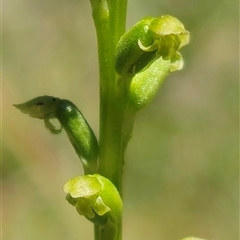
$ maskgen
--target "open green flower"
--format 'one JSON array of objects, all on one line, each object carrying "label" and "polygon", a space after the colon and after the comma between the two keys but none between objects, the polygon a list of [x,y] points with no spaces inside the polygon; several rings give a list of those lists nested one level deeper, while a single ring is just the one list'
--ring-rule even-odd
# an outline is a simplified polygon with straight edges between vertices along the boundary
[{"label": "open green flower", "polygon": [[156,95],[162,83],[169,74],[174,71],[181,70],[183,66],[183,59],[181,54],[179,51],[181,48],[189,43],[189,33],[178,19],[169,15],[165,15],[157,18],[149,17],[143,19],[136,24],[122,36],[117,45],[115,53],[116,58],[115,67],[116,72],[121,76],[119,81],[125,81],[128,90],[129,104],[136,112],[149,104]]},{"label": "open green flower", "polygon": [[165,61],[166,60],[170,59],[171,64],[170,67],[170,71],[182,70],[183,64],[183,60],[181,54],[177,51],[189,43],[189,37],[190,37],[189,33],[185,28],[183,24],[176,18],[169,15],[165,15],[154,19],[151,23],[149,27],[149,31],[152,35],[154,39],[153,43],[145,48],[144,43],[143,45],[139,39],[139,44],[140,48],[144,51],[149,52],[157,51],[156,54],[158,57],[162,57]]},{"label": "open green flower", "polygon": [[169,15],[165,15],[157,18],[149,17],[143,19],[136,24],[122,36],[117,45],[115,54],[116,56],[115,68],[118,74],[122,76],[129,74],[129,75],[134,74],[148,67],[152,62],[161,57],[165,60],[170,60],[171,62],[170,71],[180,70],[183,65],[182,55],[177,51],[189,43],[189,33],[178,19]]},{"label": "open green flower", "polygon": [[102,176],[98,174],[89,175],[79,176],[72,179],[67,182],[64,186],[64,191],[68,194],[66,198],[71,205],[75,206],[79,214],[85,216],[89,220],[97,224],[104,225],[110,220],[114,224],[119,222],[122,210],[122,202],[119,194],[117,190],[113,184],[109,180]]},{"label": "open green flower", "polygon": [[185,28],[183,24],[176,18],[169,15],[166,15],[159,17],[152,20],[149,27],[149,31],[152,35],[154,40],[152,44],[148,46],[147,47],[143,45],[139,39],[139,45],[141,49],[147,52],[149,52],[157,50],[157,55],[162,57],[164,59],[168,59],[172,57],[176,52],[178,50],[184,46],[189,43],[189,33]]}]

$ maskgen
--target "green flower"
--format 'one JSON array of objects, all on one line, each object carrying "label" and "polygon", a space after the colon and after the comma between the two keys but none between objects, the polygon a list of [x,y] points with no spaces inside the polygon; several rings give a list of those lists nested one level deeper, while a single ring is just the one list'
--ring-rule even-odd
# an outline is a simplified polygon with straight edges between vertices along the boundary
[{"label": "green flower", "polygon": [[66,198],[71,205],[75,206],[79,214],[85,216],[89,220],[97,224],[104,225],[110,220],[113,224],[118,223],[121,215],[122,209],[122,202],[119,194],[117,190],[113,184],[109,180],[98,174],[92,175],[79,176],[74,178],[68,181],[64,186],[64,191],[68,194]]},{"label": "green flower", "polygon": [[170,71],[180,70],[183,65],[182,55],[177,51],[189,43],[189,33],[178,19],[169,15],[165,15],[157,18],[148,17],[141,20],[122,36],[117,45],[115,55],[116,57],[115,68],[118,74],[122,76],[134,74],[150,66],[150,64],[160,57],[165,60],[170,60],[171,64],[170,67]]}]

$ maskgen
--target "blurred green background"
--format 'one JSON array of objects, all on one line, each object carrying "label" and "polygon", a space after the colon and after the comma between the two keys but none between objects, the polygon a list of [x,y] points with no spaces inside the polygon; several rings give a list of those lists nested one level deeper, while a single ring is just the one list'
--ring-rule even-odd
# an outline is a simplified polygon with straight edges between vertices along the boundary
[{"label": "blurred green background", "polygon": [[[239,37],[238,1],[228,0],[160,0],[145,1],[129,0],[127,29],[144,16],[170,14],[179,18],[191,33],[191,43],[181,51],[185,60],[185,69],[168,77],[154,101],[149,107],[139,113],[136,120],[133,137],[127,150],[124,177],[124,209],[123,240],[175,240],[191,235],[197,236],[211,240],[239,240],[238,223],[239,206],[238,197],[239,190],[238,141],[238,51]],[[98,136],[98,114],[99,106],[97,53],[96,40],[89,1],[43,0],[4,0],[3,5],[3,91],[2,131],[3,143],[3,174],[2,178],[3,202],[3,240],[56,240],[93,239],[92,224],[79,215],[64,199],[63,185],[71,177],[82,174],[82,167],[64,132],[56,137],[45,129],[42,121],[30,118],[20,113],[12,104],[23,102],[40,95],[51,95],[71,100],[80,108]]]}]

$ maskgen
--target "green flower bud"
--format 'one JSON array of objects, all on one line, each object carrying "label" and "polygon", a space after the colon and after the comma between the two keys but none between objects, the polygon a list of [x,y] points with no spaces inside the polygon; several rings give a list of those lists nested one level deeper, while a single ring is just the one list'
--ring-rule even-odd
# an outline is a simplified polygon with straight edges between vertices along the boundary
[{"label": "green flower bud", "polygon": [[61,100],[61,104],[60,104],[56,111],[55,116],[59,121],[66,132],[77,154],[80,158],[83,164],[85,174],[89,173],[93,173],[97,172],[98,147],[98,143],[94,133],[86,120],[80,111],[71,101],[67,100]]},{"label": "green flower bud", "polygon": [[68,181],[64,186],[64,190],[67,195],[66,199],[71,205],[75,206],[79,214],[85,216],[89,220],[95,224],[101,225],[102,233],[106,237],[102,239],[115,239],[111,236],[117,236],[118,227],[117,226],[121,219],[122,211],[122,203],[121,198],[116,188],[109,180],[102,176],[98,174],[88,175],[76,177]]},{"label": "green flower bud", "polygon": [[[44,119],[45,125],[52,133],[56,134],[61,132],[62,128],[64,128],[77,154],[82,161],[85,173],[95,173],[97,170],[98,148],[98,143],[96,138],[92,130],[85,119],[80,111],[72,102],[49,96],[41,96],[22,104],[13,105],[23,112],[34,118]],[[57,129],[49,120],[56,117],[61,124],[61,128]]]}]

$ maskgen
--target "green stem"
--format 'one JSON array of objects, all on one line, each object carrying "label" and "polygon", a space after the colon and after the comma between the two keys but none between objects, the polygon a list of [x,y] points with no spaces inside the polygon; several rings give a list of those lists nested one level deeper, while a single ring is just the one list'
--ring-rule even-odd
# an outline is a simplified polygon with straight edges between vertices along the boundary
[{"label": "green stem", "polygon": [[[99,151],[99,174],[109,179],[117,188],[120,194],[122,193],[122,171],[124,159],[124,151],[122,134],[123,130],[124,117],[127,103],[126,100],[126,90],[123,84],[119,84],[117,75],[114,68],[115,60],[114,54],[116,45],[119,39],[125,30],[127,4],[127,0],[91,0],[92,8],[92,13],[97,33],[99,64],[100,86],[100,128]],[[119,220],[117,237],[109,240],[122,240],[122,222]],[[95,236],[95,240],[103,240],[99,234],[99,226],[95,224],[94,228]]]},{"label": "green stem", "polygon": [[121,194],[122,170],[123,160],[122,137],[122,131],[124,118],[124,114],[126,106],[125,97],[125,88],[118,83],[116,74],[114,68],[115,48],[118,41],[125,29],[127,0],[101,1],[92,0],[93,16],[94,22],[96,27],[98,43],[99,62],[100,82],[100,150],[99,173],[113,182]]},{"label": "green stem", "polygon": [[99,231],[99,226],[95,224],[94,225],[94,234],[95,238],[93,239],[97,240],[101,240],[99,238],[98,229]]}]

